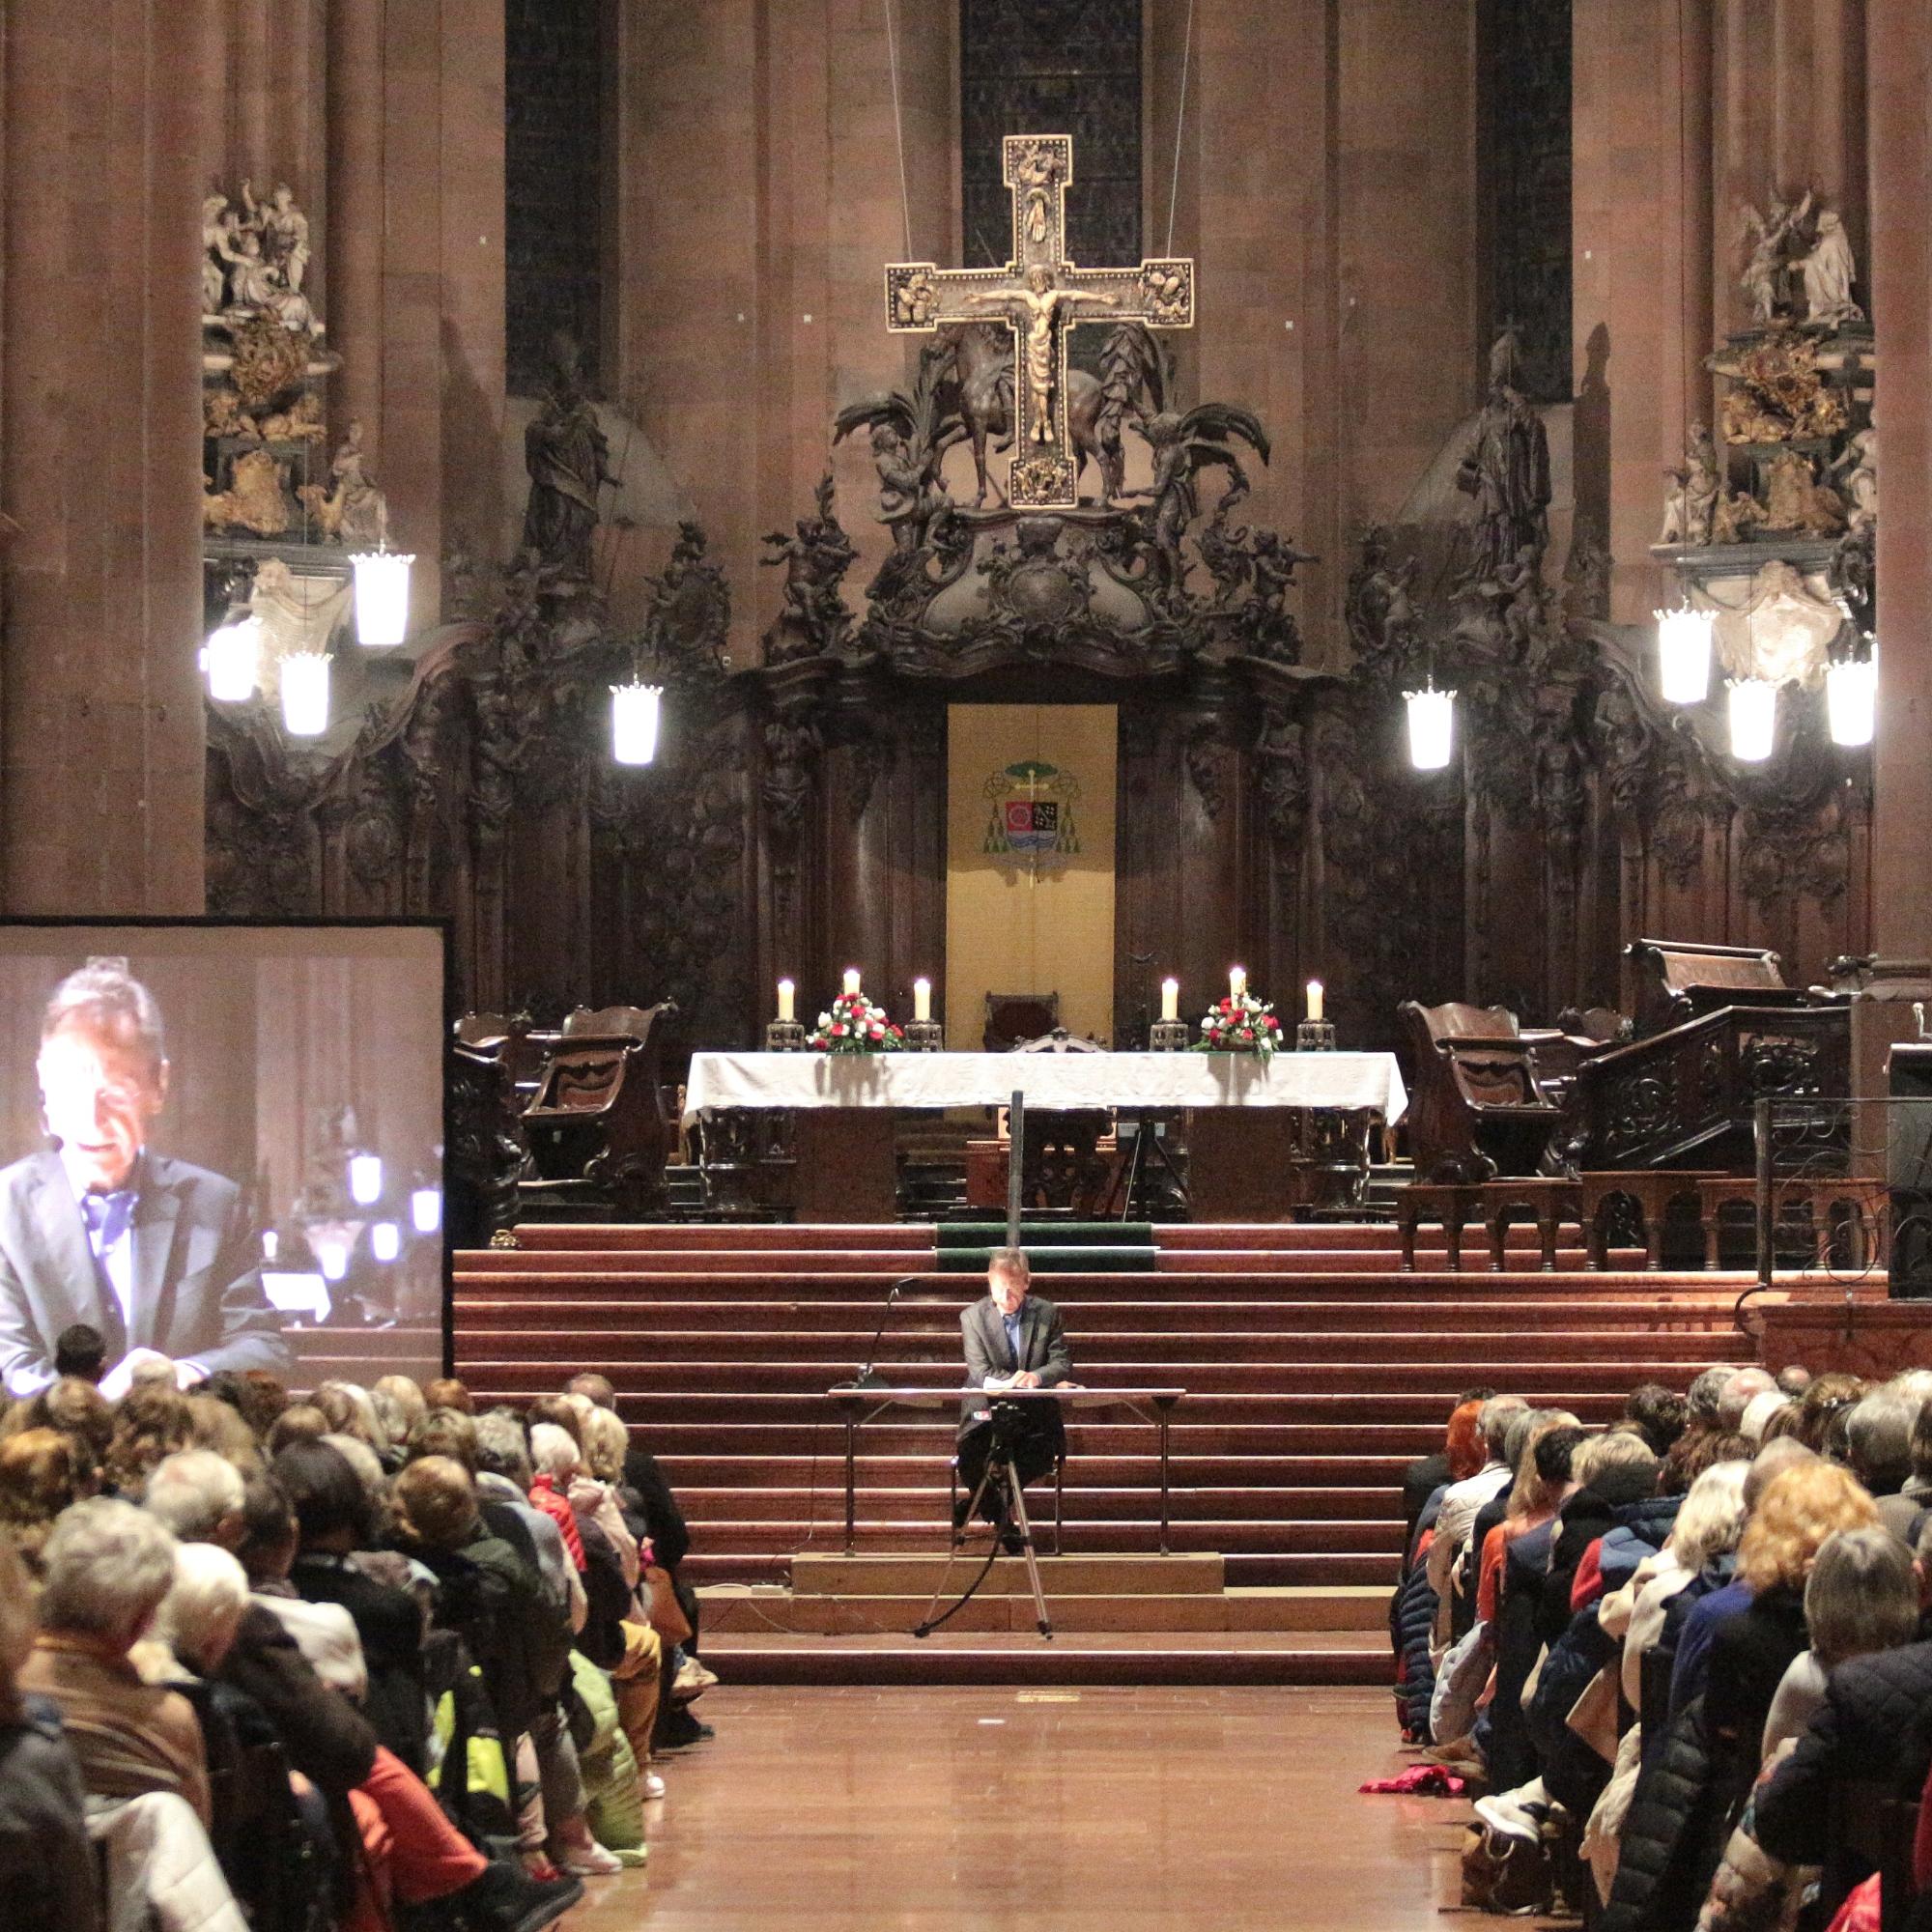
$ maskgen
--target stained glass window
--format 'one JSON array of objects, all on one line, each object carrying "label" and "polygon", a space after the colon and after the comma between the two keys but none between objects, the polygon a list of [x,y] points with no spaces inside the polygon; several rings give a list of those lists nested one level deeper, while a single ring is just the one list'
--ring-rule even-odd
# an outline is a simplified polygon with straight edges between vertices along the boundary
[{"label": "stained glass window", "polygon": [[1069,133],[1073,141],[1073,181],[1066,199],[1069,254],[1076,263],[1107,267],[1141,259],[1142,137],[1142,0],[960,0],[963,262],[967,267],[1004,264],[1010,252],[1010,199],[1001,178],[1001,140],[1008,133]]},{"label": "stained glass window", "polygon": [[1572,397],[1571,113],[1572,80],[1571,0],[1490,0],[1483,13],[1482,52],[1484,171],[1492,259],[1490,319],[1492,334],[1513,320],[1521,335],[1523,392],[1539,403],[1565,402]]},{"label": "stained glass window", "polygon": [[583,372],[594,392],[598,386],[602,297],[602,173],[605,62],[604,0],[505,0],[505,275],[507,380],[511,394],[537,395],[545,387],[549,344],[554,331],[566,330],[582,345]]}]

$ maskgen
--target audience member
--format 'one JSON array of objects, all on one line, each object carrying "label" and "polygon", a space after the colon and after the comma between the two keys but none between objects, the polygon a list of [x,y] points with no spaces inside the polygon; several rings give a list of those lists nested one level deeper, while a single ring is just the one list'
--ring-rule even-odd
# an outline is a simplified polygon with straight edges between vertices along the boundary
[{"label": "audience member", "polygon": [[0,1440],[0,1537],[20,1556],[30,1575],[40,1575],[43,1547],[61,1514],[93,1488],[92,1476],[84,1477],[72,1438],[49,1428],[35,1428]]},{"label": "audience member", "polygon": [[432,1379],[423,1385],[423,1395],[426,1408],[448,1407],[467,1413],[473,1412],[473,1404],[469,1391],[460,1379],[449,1378]]},{"label": "audience member", "polygon": [[87,1323],[74,1323],[62,1330],[56,1339],[52,1365],[56,1378],[71,1377],[97,1386],[108,1369],[107,1342],[99,1329]]},{"label": "audience member", "polygon": [[158,1790],[184,1799],[206,1831],[213,1813],[201,1735],[192,1708],[177,1692],[143,1683],[128,1655],[149,1630],[174,1580],[176,1540],[156,1519],[125,1501],[101,1496],[75,1502],[58,1520],[43,1549],[43,1576],[38,1605],[40,1635],[18,1677],[19,1687],[56,1703],[86,1791],[99,1799],[125,1799]]},{"label": "audience member", "polygon": [[36,1629],[33,1598],[20,1560],[0,1539],[0,1889],[10,1932],[96,1932],[101,1921],[79,1773],[63,1734],[59,1709],[51,1700],[24,1693],[19,1679],[32,1652]]}]

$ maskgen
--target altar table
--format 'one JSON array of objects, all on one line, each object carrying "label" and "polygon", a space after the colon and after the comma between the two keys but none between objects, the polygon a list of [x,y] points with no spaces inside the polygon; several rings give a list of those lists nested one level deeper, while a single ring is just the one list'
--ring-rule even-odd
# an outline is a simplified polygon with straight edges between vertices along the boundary
[{"label": "altar table", "polygon": [[1406,1112],[1406,1094],[1393,1055],[1368,1052],[1277,1053],[1266,1064],[1250,1055],[1181,1053],[896,1053],[876,1055],[702,1051],[692,1056],[682,1119],[687,1127],[708,1112],[738,1109],[791,1110],[797,1122],[801,1220],[890,1220],[895,1212],[890,1123],[892,1111],[1005,1105],[1020,1090],[1030,1110],[1059,1112],[1106,1109],[1188,1115],[1192,1213],[1197,1220],[1228,1222],[1285,1218],[1279,1202],[1294,1113],[1372,1112],[1392,1124]]}]

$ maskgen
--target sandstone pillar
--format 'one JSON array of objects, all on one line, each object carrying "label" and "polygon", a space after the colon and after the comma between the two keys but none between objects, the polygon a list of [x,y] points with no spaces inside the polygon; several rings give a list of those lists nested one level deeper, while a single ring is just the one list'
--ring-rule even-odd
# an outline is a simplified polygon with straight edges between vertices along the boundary
[{"label": "sandstone pillar", "polygon": [[1880,358],[1878,398],[1884,459],[1883,503],[1878,534],[1880,666],[1873,836],[1874,947],[1883,958],[1922,962],[1932,956],[1932,877],[1926,868],[1932,814],[1932,565],[1924,537],[1932,517],[1932,245],[1928,245],[1926,208],[1932,200],[1932,0],[1871,0],[1869,21],[1871,230],[1870,288]]},{"label": "sandstone pillar", "polygon": [[4,129],[4,337],[0,337],[0,506],[22,527],[5,550],[4,630],[0,630],[0,897],[10,912],[197,912],[203,904],[203,705],[197,661],[201,636],[199,283],[200,92],[185,80],[209,40],[211,0],[110,0],[84,10],[59,0],[9,0],[1,126]]}]

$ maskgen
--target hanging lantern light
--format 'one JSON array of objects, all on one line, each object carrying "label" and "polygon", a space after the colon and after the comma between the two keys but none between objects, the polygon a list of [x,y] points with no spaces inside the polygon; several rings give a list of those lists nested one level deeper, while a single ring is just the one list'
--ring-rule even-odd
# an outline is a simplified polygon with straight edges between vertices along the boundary
[{"label": "hanging lantern light", "polygon": [[629,684],[611,686],[612,756],[617,764],[645,767],[654,761],[658,743],[663,687],[635,678]]},{"label": "hanging lantern light", "polygon": [[1777,686],[1769,680],[1753,677],[1731,680],[1728,687],[1728,709],[1731,755],[1742,763],[1762,763],[1771,756],[1776,741]]},{"label": "hanging lantern light", "polygon": [[388,551],[384,541],[375,552],[351,554],[355,577],[355,607],[358,643],[366,647],[388,647],[404,643],[408,628],[411,574],[414,554]]},{"label": "hanging lantern light", "polygon": [[411,1192],[411,1213],[412,1226],[417,1233],[426,1235],[436,1233],[440,1228],[442,1201],[440,1189],[418,1180]]},{"label": "hanging lantern light", "polygon": [[292,737],[318,737],[327,730],[330,720],[329,655],[326,652],[293,651],[281,659],[281,701],[285,727]]},{"label": "hanging lantern light", "polygon": [[310,1224],[306,1231],[309,1247],[326,1281],[340,1282],[347,1274],[361,1224],[355,1221],[323,1221]]},{"label": "hanging lantern light", "polygon": [[394,1221],[379,1221],[370,1227],[370,1245],[372,1258],[379,1264],[388,1264],[397,1261],[401,1251],[401,1229]]},{"label": "hanging lantern light", "polygon": [[242,703],[254,696],[259,678],[263,629],[261,621],[253,612],[232,612],[209,638],[203,652],[203,665],[208,680],[210,696],[219,703]]},{"label": "hanging lantern light", "polygon": [[1827,704],[1830,733],[1833,743],[1846,747],[1868,746],[1874,738],[1877,690],[1877,648],[1874,644],[1866,657],[1831,662],[1826,671]]},{"label": "hanging lantern light", "polygon": [[1451,762],[1455,693],[1435,688],[1432,676],[1422,690],[1405,692],[1410,763],[1418,772],[1442,770]]},{"label": "hanging lantern light", "polygon": [[384,1164],[380,1155],[365,1151],[351,1152],[348,1162],[348,1179],[351,1197],[359,1206],[372,1206],[382,1197],[384,1183]]},{"label": "hanging lantern light", "polygon": [[1660,684],[1662,698],[1676,705],[1703,702],[1709,693],[1716,611],[1690,608],[1688,604],[1681,609],[1655,611],[1658,627]]}]

